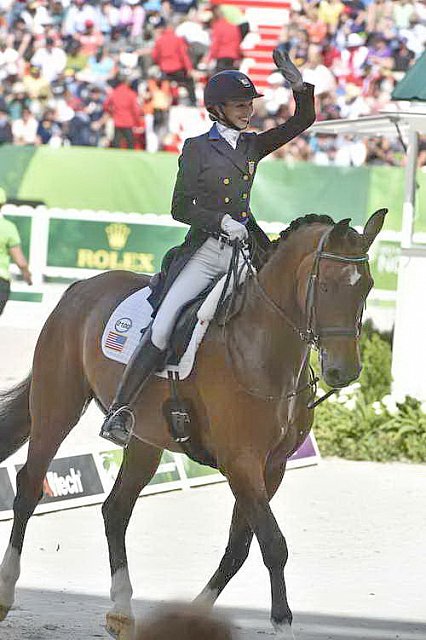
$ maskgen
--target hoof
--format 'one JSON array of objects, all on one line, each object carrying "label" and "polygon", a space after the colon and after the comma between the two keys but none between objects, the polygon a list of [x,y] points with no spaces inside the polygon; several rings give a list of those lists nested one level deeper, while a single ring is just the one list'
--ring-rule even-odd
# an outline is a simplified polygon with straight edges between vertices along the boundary
[{"label": "hoof", "polygon": [[106,617],[106,631],[116,640],[134,640],[135,624],[134,618],[124,615],[126,614],[112,613],[108,613]]},{"label": "hoof", "polygon": [[10,607],[0,605],[0,622],[4,620],[7,616],[10,609]]},{"label": "hoof", "polygon": [[276,636],[281,640],[295,640],[295,636],[293,632],[292,627],[288,621],[284,621],[279,623],[272,620],[271,621],[276,633]]}]

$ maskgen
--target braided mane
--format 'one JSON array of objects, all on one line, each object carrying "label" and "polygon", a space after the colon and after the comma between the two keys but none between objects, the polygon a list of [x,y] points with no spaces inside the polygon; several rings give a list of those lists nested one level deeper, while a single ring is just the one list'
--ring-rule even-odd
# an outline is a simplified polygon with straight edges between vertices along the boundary
[{"label": "braided mane", "polygon": [[286,240],[291,233],[296,230],[303,226],[315,223],[319,223],[329,225],[334,225],[335,223],[331,217],[327,215],[307,214],[307,215],[299,217],[291,222],[289,226],[280,233],[280,240]]},{"label": "braided mane", "polygon": [[[301,216],[292,221],[288,227],[281,232],[278,238],[272,241],[269,249],[264,255],[259,258],[262,265],[268,260],[282,242],[285,242],[293,233],[295,231],[303,227],[316,223],[333,226],[337,224],[329,215],[323,214],[306,214],[308,215]],[[355,242],[359,237],[357,231],[350,227],[343,226],[341,230],[342,235],[347,236],[348,233]]]}]

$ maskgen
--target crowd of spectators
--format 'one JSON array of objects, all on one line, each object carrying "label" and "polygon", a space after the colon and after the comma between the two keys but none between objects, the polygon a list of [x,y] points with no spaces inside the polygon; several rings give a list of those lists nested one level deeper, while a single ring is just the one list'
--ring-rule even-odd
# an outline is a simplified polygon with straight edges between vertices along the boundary
[{"label": "crowd of spectators", "polygon": [[[376,115],[383,111],[392,111],[398,107],[390,99],[395,86],[426,49],[426,0],[295,0],[288,24],[283,27],[281,40],[286,43],[291,56],[303,70],[303,79],[316,85],[317,121],[339,118],[356,118],[367,115]],[[401,165],[404,161],[404,144],[399,137],[362,139],[354,136],[316,136],[300,137],[277,153],[290,161],[307,160],[323,165],[359,166],[365,163],[380,165]],[[278,74],[272,74],[269,80],[271,88],[266,94],[271,97],[271,107],[265,106],[272,116],[277,108],[280,117],[287,117],[285,90]],[[426,165],[426,141],[421,139],[419,161],[420,166]]]},{"label": "crowd of spectators", "polygon": [[[203,86],[210,73],[229,68],[245,68],[243,41],[251,29],[242,12],[234,6],[209,4],[200,0],[0,0],[0,144],[35,145],[72,145],[125,147],[137,149],[179,151],[185,131],[178,134],[169,127],[170,114],[176,106],[188,109],[188,122],[202,103]],[[278,40],[286,44],[291,57],[302,70],[305,81],[315,83],[318,119],[351,118],[377,113],[388,106],[394,86],[426,48],[426,0],[292,0]],[[305,160],[327,165],[400,164],[404,156],[399,139],[363,140],[306,135],[298,138],[276,153],[290,162]],[[291,93],[279,72],[271,72],[263,99],[257,100],[253,123],[255,130],[263,130],[289,117],[293,107]],[[422,140],[420,162],[426,165],[426,146]]]}]

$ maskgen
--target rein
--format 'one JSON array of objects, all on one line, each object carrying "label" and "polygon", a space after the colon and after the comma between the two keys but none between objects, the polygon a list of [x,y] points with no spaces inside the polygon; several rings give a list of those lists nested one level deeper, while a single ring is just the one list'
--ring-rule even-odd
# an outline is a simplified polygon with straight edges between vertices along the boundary
[{"label": "rein", "polygon": [[[238,256],[240,252],[248,270],[250,279],[254,284],[259,295],[267,304],[298,336],[306,345],[305,352],[298,373],[293,391],[279,396],[270,396],[248,388],[239,382],[235,374],[235,367],[232,359],[226,331],[227,316],[224,323],[223,328],[226,349],[236,381],[245,392],[256,397],[270,401],[276,401],[286,399],[291,400],[310,387],[312,392],[306,407],[313,409],[339,390],[332,388],[321,398],[315,400],[319,378],[315,376],[314,372],[309,362],[310,348],[320,349],[321,338],[332,336],[359,337],[362,321],[362,309],[355,327],[332,327],[318,328],[317,321],[318,286],[321,260],[332,260],[348,264],[360,264],[368,262],[368,254],[364,253],[357,256],[347,256],[324,251],[323,249],[333,229],[333,227],[323,233],[318,243],[312,267],[309,276],[305,302],[306,327],[302,328],[297,326],[282,307],[275,302],[263,288],[253,267],[238,241],[234,242],[233,253],[224,289],[225,293],[232,274],[234,275],[233,288],[228,309],[231,309],[238,287],[240,274],[237,274],[238,262]],[[307,366],[309,366],[309,381],[300,388],[300,381]]]}]

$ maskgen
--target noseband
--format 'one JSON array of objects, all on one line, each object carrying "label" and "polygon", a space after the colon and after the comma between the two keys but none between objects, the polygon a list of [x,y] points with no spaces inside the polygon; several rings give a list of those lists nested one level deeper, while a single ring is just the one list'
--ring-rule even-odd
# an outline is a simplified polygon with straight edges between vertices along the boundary
[{"label": "noseband", "polygon": [[364,253],[356,256],[346,256],[324,251],[324,247],[333,229],[333,227],[324,232],[320,239],[315,252],[315,256],[309,276],[305,302],[306,328],[299,328],[289,317],[282,307],[279,306],[266,292],[261,285],[257,277],[254,278],[258,289],[262,297],[287,323],[299,336],[303,341],[316,348],[320,347],[321,339],[327,337],[334,336],[353,337],[357,338],[360,334],[362,319],[362,308],[360,311],[355,327],[319,327],[317,320],[317,309],[319,294],[318,290],[320,269],[321,260],[332,260],[348,264],[358,264],[368,262],[368,254]]}]

